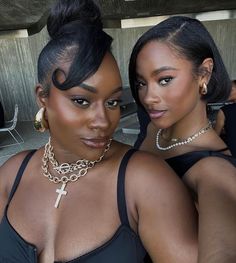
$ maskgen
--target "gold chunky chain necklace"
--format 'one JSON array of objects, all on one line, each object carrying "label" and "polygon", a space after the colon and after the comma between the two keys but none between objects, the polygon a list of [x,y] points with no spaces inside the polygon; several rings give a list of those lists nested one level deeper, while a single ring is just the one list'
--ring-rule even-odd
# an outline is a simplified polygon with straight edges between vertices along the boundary
[{"label": "gold chunky chain necklace", "polygon": [[175,141],[176,142],[172,144],[165,147],[161,146],[159,140],[160,137],[163,130],[161,129],[159,129],[156,135],[156,146],[159,150],[164,151],[166,151],[178,146],[181,146],[190,143],[194,140],[201,135],[205,133],[212,128],[212,123],[209,121],[207,126],[200,129],[199,131],[185,139],[186,140],[181,140],[174,138],[169,140],[171,141]]},{"label": "gold chunky chain necklace", "polygon": [[[110,148],[111,143],[112,139],[111,138],[105,149],[102,155],[96,160],[92,161],[84,159],[78,160],[74,163],[65,163],[59,164],[57,160],[55,159],[55,155],[53,151],[53,147],[51,144],[51,138],[49,138],[49,140],[44,149],[44,154],[42,160],[42,165],[43,175],[50,181],[56,184],[62,183],[62,185],[60,189],[55,189],[58,194],[54,207],[58,208],[61,198],[63,195],[67,195],[67,191],[65,191],[66,186],[68,182],[75,182],[81,177],[86,175],[88,171],[88,169],[93,168],[96,163],[101,162],[105,155],[105,154]],[[62,175],[64,175],[60,177],[52,175],[49,171],[49,161],[52,165],[54,171],[55,170],[58,174]],[[68,174],[70,175],[65,175]]]}]

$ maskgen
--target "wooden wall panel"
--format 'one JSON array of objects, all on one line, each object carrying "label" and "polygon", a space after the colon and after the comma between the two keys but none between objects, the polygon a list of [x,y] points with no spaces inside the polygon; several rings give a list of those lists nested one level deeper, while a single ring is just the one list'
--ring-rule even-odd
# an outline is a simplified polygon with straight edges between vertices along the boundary
[{"label": "wooden wall panel", "polygon": [[113,48],[112,50],[115,57],[118,63],[120,69],[124,87],[129,85],[128,76],[128,67],[130,55],[133,47],[136,41],[143,33],[147,31],[148,27],[140,27],[140,28],[118,29],[107,29],[106,32],[110,34],[113,38]]},{"label": "wooden wall panel", "polygon": [[[39,53],[48,40],[48,36],[45,27],[41,32],[28,38],[20,39],[0,39],[0,99],[2,102],[6,112],[6,118],[10,117],[13,113],[14,104],[18,102],[20,111],[19,118],[21,120],[32,120],[38,108],[35,101],[34,88],[37,81],[37,73],[36,66]],[[236,79],[236,22],[235,18],[230,20],[225,20],[204,22],[204,23],[214,38],[221,52],[230,75],[231,79]],[[147,27],[143,28],[121,29],[107,29],[106,31],[114,37],[113,48],[114,55],[117,59],[120,68],[124,86],[128,86],[128,64],[131,50],[138,37],[149,28]]]},{"label": "wooden wall panel", "polygon": [[5,109],[6,114],[6,118],[10,118],[13,113],[14,105],[16,102],[19,106],[19,119],[30,119],[31,117],[32,104],[34,79],[35,73],[33,69],[33,65],[30,53],[29,52],[29,44],[28,39],[18,39],[16,40],[1,40],[0,45],[0,88],[1,100]]},{"label": "wooden wall panel", "polygon": [[229,19],[231,20],[210,21],[204,22],[205,25],[213,37],[222,56],[226,67],[228,71],[229,75],[231,79],[236,79],[236,19]]}]

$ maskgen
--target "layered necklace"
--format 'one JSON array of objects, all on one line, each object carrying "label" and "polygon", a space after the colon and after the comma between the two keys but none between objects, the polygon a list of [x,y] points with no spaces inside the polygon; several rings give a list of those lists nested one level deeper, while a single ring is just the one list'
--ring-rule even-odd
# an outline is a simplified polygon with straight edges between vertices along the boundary
[{"label": "layered necklace", "polygon": [[[110,148],[111,143],[112,139],[111,138],[102,155],[96,160],[92,161],[84,159],[77,160],[75,163],[65,163],[59,164],[59,162],[55,159],[55,155],[53,150],[53,146],[51,144],[51,140],[50,138],[44,149],[44,154],[42,160],[42,165],[43,175],[50,181],[56,184],[62,184],[60,189],[55,189],[58,194],[54,207],[58,208],[61,199],[63,195],[67,195],[67,191],[65,191],[68,182],[75,182],[81,177],[85,176],[90,168],[93,168],[95,164],[100,162],[104,159],[105,154]],[[49,171],[49,162],[51,163],[52,167],[60,176],[60,177],[52,175]]]},{"label": "layered necklace", "polygon": [[156,145],[157,149],[161,150],[162,151],[166,151],[178,146],[181,146],[190,143],[194,140],[201,135],[205,133],[209,130],[212,129],[212,124],[209,120],[208,125],[202,128],[197,132],[187,138],[182,140],[181,139],[173,138],[169,140],[176,143],[174,143],[169,145],[165,147],[161,146],[160,143],[160,138],[162,134],[163,130],[161,129],[159,129],[156,135]]}]

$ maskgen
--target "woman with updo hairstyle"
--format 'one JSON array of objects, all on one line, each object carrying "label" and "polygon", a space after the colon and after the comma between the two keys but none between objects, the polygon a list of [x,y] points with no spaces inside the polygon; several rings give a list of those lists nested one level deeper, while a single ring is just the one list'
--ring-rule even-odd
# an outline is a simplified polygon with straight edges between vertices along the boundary
[{"label": "woman with updo hairstyle", "polygon": [[138,114],[140,125],[140,133],[136,142],[134,148],[144,150],[162,158],[172,167],[191,192],[199,213],[199,252],[198,263],[229,263],[236,262],[236,172],[236,162],[226,145],[214,130],[212,124],[207,115],[207,102],[223,102],[228,98],[231,88],[230,80],[219,51],[210,34],[201,22],[196,19],[183,16],[174,16],[163,21],[150,29],[139,38],[132,51],[129,67],[129,76],[132,93],[139,107]]},{"label": "woman with updo hairstyle", "polygon": [[133,150],[132,147],[116,141],[112,139],[120,118],[120,109],[119,105],[122,89],[121,78],[117,64],[110,50],[112,38],[103,31],[99,9],[91,0],[59,0],[52,9],[48,19],[47,26],[51,39],[41,52],[38,62],[38,78],[39,82],[36,86],[36,94],[39,111],[36,115],[34,124],[36,129],[42,132],[48,130],[50,135],[48,143],[40,149],[22,152],[10,158],[0,169],[0,262],[25,263],[73,262],[96,263],[142,263],[148,251],[154,263],[197,263],[197,220],[195,207],[188,192],[181,181],[169,167],[159,158],[148,153]]}]

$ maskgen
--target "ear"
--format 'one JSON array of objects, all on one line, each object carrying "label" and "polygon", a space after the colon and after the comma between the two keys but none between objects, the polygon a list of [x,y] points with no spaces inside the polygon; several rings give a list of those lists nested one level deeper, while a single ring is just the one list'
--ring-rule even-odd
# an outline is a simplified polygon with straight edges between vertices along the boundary
[{"label": "ear", "polygon": [[202,87],[204,83],[207,84],[210,80],[212,74],[214,63],[213,64],[213,59],[211,58],[206,58],[202,63],[200,67],[200,82],[199,86]]},{"label": "ear", "polygon": [[41,84],[37,84],[35,88],[36,100],[37,103],[40,108],[42,107],[46,107],[46,104],[47,98],[44,94],[44,89],[42,85]]}]

